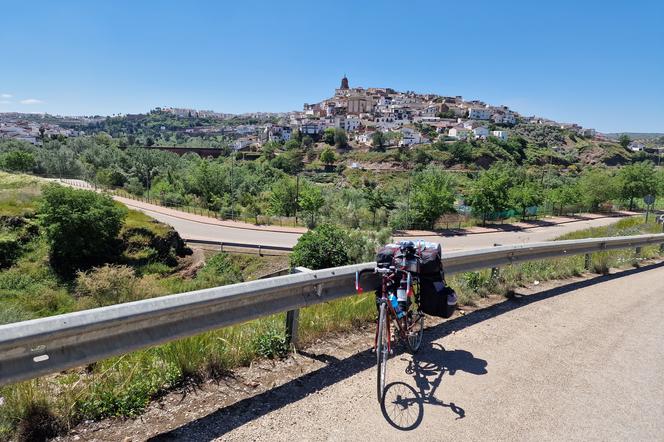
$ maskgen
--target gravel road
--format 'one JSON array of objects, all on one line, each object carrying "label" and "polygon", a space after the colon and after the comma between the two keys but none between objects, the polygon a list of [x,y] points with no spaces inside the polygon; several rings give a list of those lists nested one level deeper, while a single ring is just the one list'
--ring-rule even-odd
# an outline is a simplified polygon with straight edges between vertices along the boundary
[{"label": "gravel road", "polygon": [[[388,369],[389,382],[403,382],[388,389],[386,413],[382,413],[375,397],[375,369],[369,367],[302,397],[289,390],[263,394],[239,410],[231,407],[217,411],[153,440],[280,440],[392,440],[409,437],[419,440],[663,440],[664,432],[664,307],[661,295],[664,290],[664,268],[658,266],[646,271],[636,270],[625,276],[593,279],[560,289],[552,289],[496,306],[479,318],[461,318],[460,323],[450,328],[445,323],[426,332],[428,340],[422,352],[414,357],[405,354],[394,356]],[[413,427],[408,432],[397,428]]]}]

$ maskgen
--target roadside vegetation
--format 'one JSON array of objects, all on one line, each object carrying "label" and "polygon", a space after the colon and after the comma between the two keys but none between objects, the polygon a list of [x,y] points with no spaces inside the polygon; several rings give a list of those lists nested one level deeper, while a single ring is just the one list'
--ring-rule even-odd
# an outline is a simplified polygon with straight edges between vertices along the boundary
[{"label": "roadside vegetation", "polygon": [[[663,173],[654,166],[655,157],[634,153],[617,143],[602,142],[571,135],[560,128],[519,125],[514,130],[514,136],[506,141],[491,137],[485,140],[459,141],[440,140],[412,148],[386,146],[379,139],[373,148],[351,149],[345,134],[330,130],[316,139],[297,133],[286,143],[272,141],[264,144],[259,152],[234,152],[230,149],[214,160],[190,152],[182,156],[146,147],[149,135],[128,137],[115,130],[85,137],[45,139],[42,147],[16,141],[0,141],[0,166],[3,170],[62,178],[79,178],[117,193],[167,206],[259,224],[271,223],[312,227],[319,224],[331,224],[347,228],[373,229],[440,228],[531,218],[547,214],[564,214],[643,207],[643,195],[662,195]],[[151,114],[144,123],[147,133],[152,133],[148,122],[159,117]],[[611,159],[603,162],[597,159],[606,154]],[[108,129],[115,127],[112,118],[108,123]],[[153,147],[164,140],[153,140]]]}]

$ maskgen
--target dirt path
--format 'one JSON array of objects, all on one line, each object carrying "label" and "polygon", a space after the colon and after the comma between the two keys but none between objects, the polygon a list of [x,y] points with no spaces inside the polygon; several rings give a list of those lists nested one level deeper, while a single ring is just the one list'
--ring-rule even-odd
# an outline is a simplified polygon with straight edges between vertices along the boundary
[{"label": "dirt path", "polygon": [[142,418],[123,422],[108,421],[79,428],[68,440],[143,440],[151,437],[154,441],[189,440],[392,440],[409,436],[421,440],[662,440],[664,436],[664,305],[660,296],[664,289],[664,266],[658,265],[605,277],[580,278],[561,286],[538,286],[538,291],[523,290],[523,296],[433,326],[425,332],[426,345],[416,357],[398,353],[392,360],[388,372],[389,382],[402,382],[387,389],[387,410],[383,414],[375,398],[375,359],[368,349],[373,335],[369,328],[356,335],[326,339],[296,357],[276,364],[262,362],[216,384],[211,383],[190,394],[173,393],[151,408]]}]

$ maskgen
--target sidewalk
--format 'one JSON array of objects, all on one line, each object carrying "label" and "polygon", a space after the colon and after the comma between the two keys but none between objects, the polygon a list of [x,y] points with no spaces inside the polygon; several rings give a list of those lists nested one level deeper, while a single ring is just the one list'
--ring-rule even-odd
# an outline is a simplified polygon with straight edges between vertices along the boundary
[{"label": "sidewalk", "polygon": [[638,212],[622,211],[618,211],[607,214],[600,214],[586,213],[573,216],[553,216],[531,221],[521,221],[510,224],[491,224],[485,227],[481,226],[476,226],[458,229],[444,229],[432,231],[430,230],[409,230],[395,231],[393,235],[401,237],[438,236],[459,236],[481,234],[515,231],[522,231],[542,227],[546,227],[605,218],[619,218],[632,216],[640,214]]}]

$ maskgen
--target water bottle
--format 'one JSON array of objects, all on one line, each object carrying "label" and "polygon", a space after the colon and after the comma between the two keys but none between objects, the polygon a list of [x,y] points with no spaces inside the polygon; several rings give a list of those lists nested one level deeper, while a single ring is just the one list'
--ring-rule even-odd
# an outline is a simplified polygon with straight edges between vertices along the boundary
[{"label": "water bottle", "polygon": [[401,280],[400,284],[397,290],[397,300],[400,307],[400,311],[403,312],[402,317],[408,309],[408,289],[409,287],[408,278],[404,275]]},{"label": "water bottle", "polygon": [[394,294],[390,294],[388,298],[389,301],[397,315],[398,318],[402,318],[405,314],[401,308],[398,301],[397,297],[394,296]]}]

